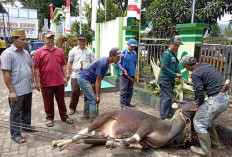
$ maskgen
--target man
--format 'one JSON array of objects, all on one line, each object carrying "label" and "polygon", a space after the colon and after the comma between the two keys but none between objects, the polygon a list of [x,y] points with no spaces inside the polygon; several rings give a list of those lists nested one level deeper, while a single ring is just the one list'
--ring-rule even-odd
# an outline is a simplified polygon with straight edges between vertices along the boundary
[{"label": "man", "polygon": [[158,82],[161,89],[160,111],[160,118],[164,120],[167,119],[169,119],[171,117],[170,112],[172,101],[172,94],[175,84],[175,78],[180,78],[181,83],[183,86],[183,79],[182,81],[180,70],[178,65],[179,63],[176,52],[178,51],[180,45],[183,45],[182,41],[180,36],[173,36],[170,40],[170,45],[168,49],[163,52],[161,60],[161,70],[158,78]]},{"label": "man", "polygon": [[[225,83],[225,82],[221,74],[211,65],[207,63],[197,63],[197,61],[193,56],[187,55],[182,58],[181,62],[186,69],[192,72],[191,76],[197,92],[198,92],[198,99],[195,111],[197,112],[193,120],[194,128],[197,133],[201,148],[199,147],[191,146],[191,150],[195,153],[202,156],[207,156],[211,157],[211,146],[218,148],[220,148],[220,145],[217,133],[215,128],[212,124],[212,121],[216,120],[218,116],[228,108],[230,100],[227,92],[225,91],[228,89],[229,83]],[[205,92],[208,96],[208,100],[204,101]]]},{"label": "man", "polygon": [[[86,46],[87,42],[87,38],[84,34],[80,34],[78,37],[78,41],[77,39],[78,46],[70,50],[68,57],[67,71],[68,81],[70,77],[71,74],[71,89],[72,87],[71,95],[71,99],[69,107],[70,109],[70,113],[68,114],[72,115],[75,113],[77,105],[79,101],[80,92],[80,88],[77,82],[77,78],[81,70],[82,70],[87,67],[93,62],[95,61],[95,56],[91,49],[87,48]],[[88,109],[88,105],[85,97],[84,108],[84,112],[83,117],[88,118],[89,116]]]},{"label": "man", "polygon": [[0,44],[0,56],[2,53],[6,48],[6,41],[2,38],[4,37],[1,37]]},{"label": "man", "polygon": [[130,39],[127,44],[129,46],[121,53],[125,55],[121,57],[119,63],[117,64],[119,68],[120,80],[120,104],[122,109],[125,109],[127,105],[128,106],[131,107],[136,107],[133,105],[131,105],[131,101],[133,93],[133,88],[134,80],[136,83],[137,79],[137,54],[135,50],[135,49],[137,46],[137,41],[134,39]]},{"label": "man", "polygon": [[62,121],[63,121],[69,124],[73,124],[73,120],[72,120],[68,117],[64,99],[64,86],[67,86],[67,75],[65,61],[64,53],[63,52],[60,48],[54,47],[54,34],[49,31],[44,34],[44,37],[45,45],[36,51],[34,55],[34,65],[35,71],[36,88],[39,92],[41,89],[44,103],[44,107],[46,114],[46,123],[47,127],[53,127],[54,125],[54,96],[55,96],[58,106],[60,116]]},{"label": "man", "polygon": [[[109,68],[109,64],[114,63],[116,64],[119,60],[122,55],[123,57],[123,55],[119,50],[119,49],[115,47],[116,48],[112,48],[109,53],[109,57],[103,57],[97,60],[89,66],[81,71],[78,77],[78,83],[84,94],[87,98],[87,103],[89,104],[90,118],[91,122],[93,121],[96,116],[97,118],[98,113],[97,111],[97,107],[96,103],[99,104],[100,100],[100,93],[101,85],[101,81],[104,77]],[[96,92],[96,98],[92,87],[92,84],[95,84]]]},{"label": "man", "polygon": [[[34,88],[33,79],[34,81],[33,74],[33,63],[29,54],[24,48],[27,43],[25,32],[24,30],[12,30],[12,38],[13,44],[2,53],[1,58],[2,64],[1,68],[3,72],[3,77],[6,85],[9,91],[9,104],[11,109],[10,114],[10,130],[11,138],[18,143],[22,143],[26,142],[25,138],[21,136],[20,127],[24,127],[23,131],[33,131],[34,127],[31,127],[31,114],[32,96],[32,92]],[[30,129],[25,129],[26,126]],[[22,126],[19,125],[22,123]]]}]

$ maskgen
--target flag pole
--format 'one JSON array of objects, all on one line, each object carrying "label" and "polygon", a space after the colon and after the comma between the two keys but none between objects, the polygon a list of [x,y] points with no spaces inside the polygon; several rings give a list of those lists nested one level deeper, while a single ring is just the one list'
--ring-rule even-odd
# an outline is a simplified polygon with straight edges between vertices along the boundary
[{"label": "flag pole", "polygon": [[141,34],[140,36],[141,28],[141,16],[142,4],[142,0],[141,0],[140,9],[140,13],[139,17],[140,15],[139,22],[139,33],[138,48],[138,55],[137,59],[138,57],[137,64],[137,84],[139,81],[139,73],[140,73],[139,69],[140,65],[139,67],[140,55],[140,46]]}]

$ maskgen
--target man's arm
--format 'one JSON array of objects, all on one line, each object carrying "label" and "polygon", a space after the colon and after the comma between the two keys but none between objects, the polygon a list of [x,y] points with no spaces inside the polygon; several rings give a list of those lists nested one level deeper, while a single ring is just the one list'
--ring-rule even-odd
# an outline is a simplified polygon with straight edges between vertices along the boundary
[{"label": "man's arm", "polygon": [[13,87],[11,77],[10,75],[11,71],[9,70],[4,70],[3,68],[2,72],[3,70],[3,75],[4,81],[10,92],[10,101],[15,102],[13,101],[18,101],[17,95]]},{"label": "man's arm", "polygon": [[198,104],[199,106],[204,103],[205,93],[202,80],[197,76],[192,74],[192,82],[194,83],[196,90],[196,91],[198,95]]},{"label": "man's arm", "polygon": [[35,86],[36,90],[40,91],[41,90],[41,86],[39,78],[40,72],[39,73],[39,68],[34,67],[35,83]]},{"label": "man's arm", "polygon": [[62,66],[62,70],[64,78],[64,85],[66,88],[68,83],[67,76],[67,67],[68,66],[64,65]]},{"label": "man's arm", "polygon": [[98,75],[97,74],[97,78],[95,83],[96,95],[96,99],[97,105],[100,101],[100,94],[101,84],[102,76]]},{"label": "man's arm", "polygon": [[71,69],[72,69],[73,62],[71,62],[69,61],[67,65],[67,81],[69,81],[71,73]]}]

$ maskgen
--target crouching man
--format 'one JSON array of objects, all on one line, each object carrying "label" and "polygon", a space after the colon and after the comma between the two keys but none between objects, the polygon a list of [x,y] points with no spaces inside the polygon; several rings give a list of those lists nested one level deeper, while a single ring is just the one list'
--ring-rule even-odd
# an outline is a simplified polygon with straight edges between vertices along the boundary
[{"label": "crouching man", "polygon": [[[218,147],[219,149],[220,145],[217,133],[215,128],[212,124],[213,121],[216,120],[219,115],[227,109],[230,101],[229,96],[227,92],[229,85],[229,81],[224,82],[222,75],[211,65],[207,63],[198,63],[196,59],[189,55],[187,55],[182,58],[181,62],[187,70],[192,71],[192,80],[198,92],[198,103],[194,111],[196,111],[196,114],[193,120],[194,128],[197,133],[201,148],[199,147],[191,146],[191,150],[196,154],[203,156],[207,156],[211,157],[211,146]],[[205,92],[208,96],[208,100],[204,101]]]}]

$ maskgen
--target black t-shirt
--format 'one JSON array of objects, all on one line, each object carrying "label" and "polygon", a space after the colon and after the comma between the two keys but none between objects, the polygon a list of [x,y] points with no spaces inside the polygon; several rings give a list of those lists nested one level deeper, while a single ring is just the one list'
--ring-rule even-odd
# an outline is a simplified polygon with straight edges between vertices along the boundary
[{"label": "black t-shirt", "polygon": [[198,63],[192,73],[192,80],[195,86],[198,93],[198,103],[200,106],[203,102],[204,104],[204,99],[205,91],[207,95],[210,96],[217,94],[220,92],[225,82],[221,74],[211,65],[207,63]]}]

